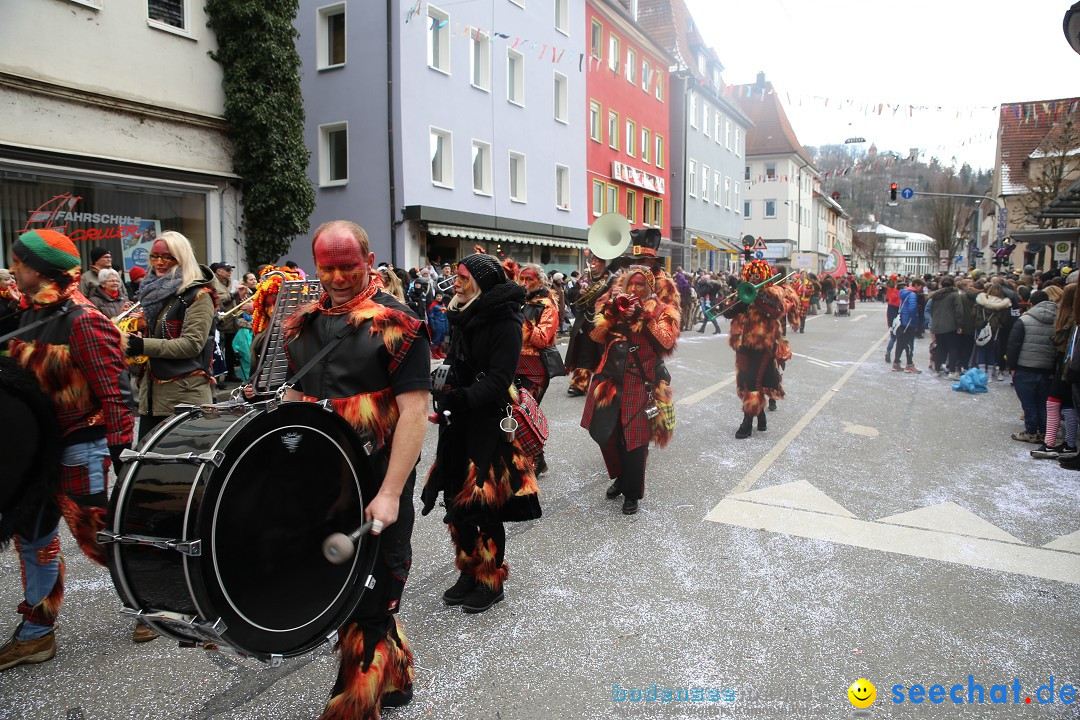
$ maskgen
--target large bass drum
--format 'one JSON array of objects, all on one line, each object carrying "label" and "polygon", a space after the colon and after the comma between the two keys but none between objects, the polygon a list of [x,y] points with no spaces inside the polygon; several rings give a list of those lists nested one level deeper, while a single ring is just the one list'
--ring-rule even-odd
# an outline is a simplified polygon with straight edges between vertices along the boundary
[{"label": "large bass drum", "polygon": [[112,498],[106,529],[98,538],[107,544],[109,570],[126,610],[159,633],[189,646],[204,645],[272,661],[301,654],[336,638],[336,632],[355,609],[370,579],[378,538],[364,533],[351,560],[334,565],[323,556],[322,543],[330,534],[356,531],[379,485],[357,433],[325,404],[298,403],[188,407],[162,422],[129,458]]}]

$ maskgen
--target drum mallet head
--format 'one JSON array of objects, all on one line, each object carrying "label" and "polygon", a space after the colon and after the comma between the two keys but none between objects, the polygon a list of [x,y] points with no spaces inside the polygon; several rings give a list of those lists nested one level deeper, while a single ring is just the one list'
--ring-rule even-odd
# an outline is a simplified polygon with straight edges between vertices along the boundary
[{"label": "drum mallet head", "polygon": [[355,553],[356,545],[362,535],[368,532],[376,521],[372,519],[367,521],[360,527],[348,535],[341,533],[333,533],[325,539],[322,545],[322,551],[325,558],[332,564],[343,564],[353,557]]}]

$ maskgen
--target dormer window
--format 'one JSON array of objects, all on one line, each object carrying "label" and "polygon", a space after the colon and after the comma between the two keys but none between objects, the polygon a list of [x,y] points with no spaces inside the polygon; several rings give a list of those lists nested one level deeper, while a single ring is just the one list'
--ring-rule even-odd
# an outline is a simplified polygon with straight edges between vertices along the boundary
[{"label": "dormer window", "polygon": [[697,56],[698,66],[698,70],[701,75],[704,76],[706,75],[706,59],[704,53],[699,53]]}]

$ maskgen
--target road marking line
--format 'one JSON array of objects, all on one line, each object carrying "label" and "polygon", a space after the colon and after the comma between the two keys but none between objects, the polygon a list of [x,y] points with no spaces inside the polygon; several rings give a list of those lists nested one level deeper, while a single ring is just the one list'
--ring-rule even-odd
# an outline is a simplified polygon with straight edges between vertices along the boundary
[{"label": "road marking line", "polygon": [[735,374],[723,380],[698,392],[676,401],[676,405],[693,405],[697,403],[728,385],[732,384],[735,380]]},{"label": "road marking line", "polygon": [[866,314],[861,314],[863,315],[856,316],[852,318],[852,322],[856,322],[861,320],[868,316],[864,315]]},{"label": "road marking line", "polygon": [[811,357],[811,356],[793,352],[792,355],[798,357],[804,358],[811,362],[822,364],[825,366],[837,368],[841,367],[840,365],[827,361]]},{"label": "road marking line", "polygon": [[729,496],[720,502],[707,516],[707,520],[753,529],[793,535],[869,549],[1030,576],[1080,585],[1080,563],[1073,562],[1062,552],[945,532],[891,525],[835,515],[743,501],[737,496]]},{"label": "road marking line", "polygon": [[880,346],[890,336],[887,332],[877,341],[844,373],[836,384],[822,395],[820,399],[810,408],[780,440],[742,479],[732,490],[730,496],[745,492],[754,485],[783,452],[808,425],[860,367]]},{"label": "road marking line", "polygon": [[880,433],[876,428],[854,424],[844,420],[844,432],[867,437],[878,437]]}]

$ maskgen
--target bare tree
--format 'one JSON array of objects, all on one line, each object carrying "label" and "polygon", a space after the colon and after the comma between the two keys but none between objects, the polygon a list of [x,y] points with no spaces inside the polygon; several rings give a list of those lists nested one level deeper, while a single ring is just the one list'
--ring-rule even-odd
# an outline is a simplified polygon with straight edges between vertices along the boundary
[{"label": "bare tree", "polygon": [[1035,222],[1039,228],[1069,227],[1073,222],[1059,219],[1035,219],[1035,215],[1045,208],[1075,179],[1075,175],[1080,172],[1080,133],[1072,120],[1055,125],[1025,163],[1029,172],[1028,193],[1020,198],[1029,222]]},{"label": "bare tree", "polygon": [[[952,267],[953,259],[966,243],[960,231],[967,226],[973,208],[961,198],[951,197],[935,197],[931,203],[931,210],[927,235],[934,239],[933,250],[938,257],[943,252],[947,252],[948,267]],[[959,193],[959,183],[957,177],[948,174],[937,183],[934,192],[945,193]]]}]

